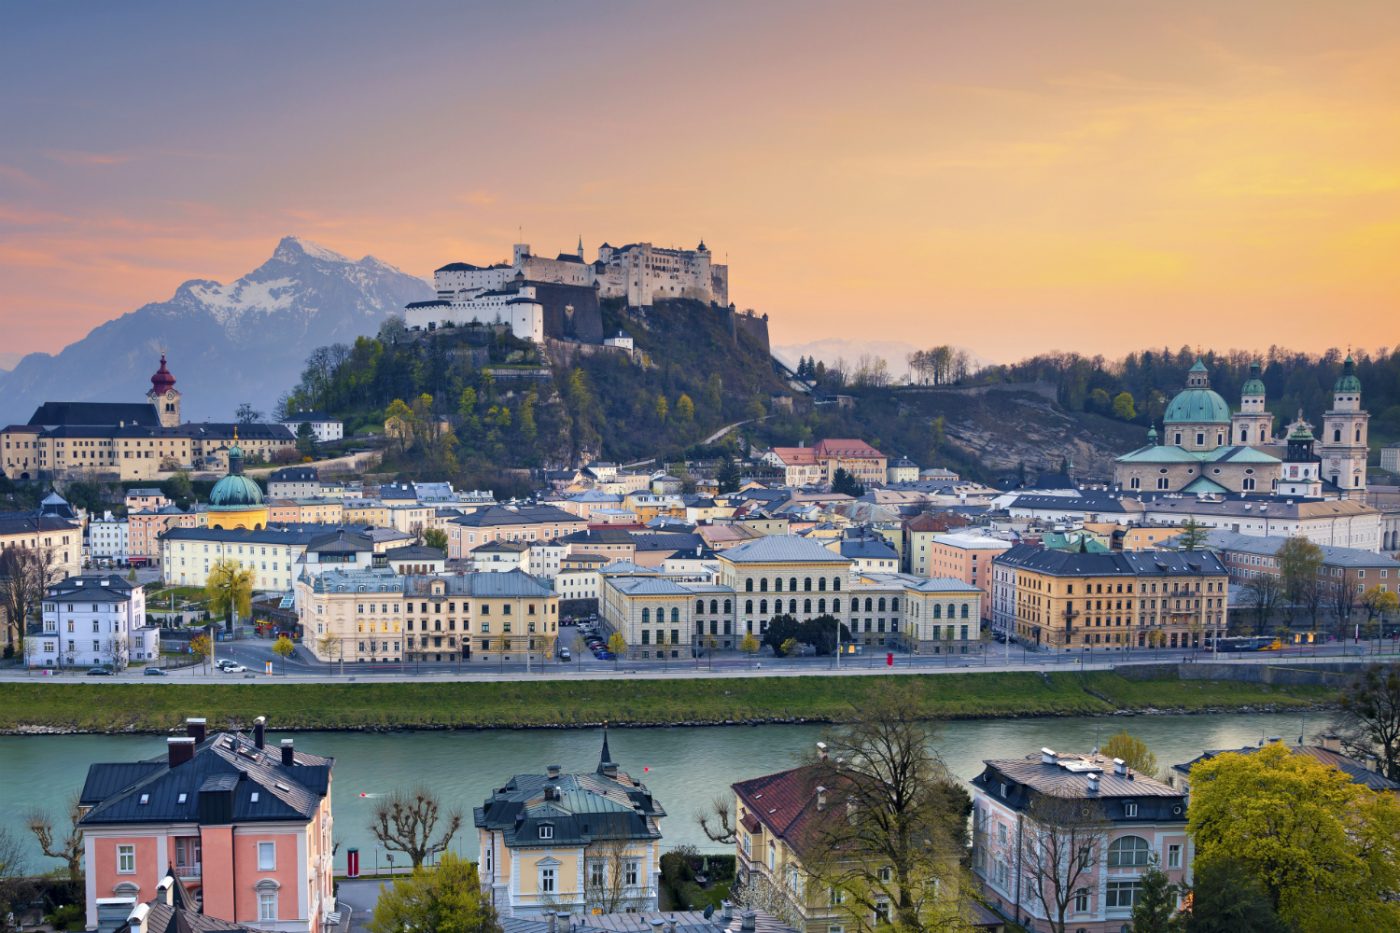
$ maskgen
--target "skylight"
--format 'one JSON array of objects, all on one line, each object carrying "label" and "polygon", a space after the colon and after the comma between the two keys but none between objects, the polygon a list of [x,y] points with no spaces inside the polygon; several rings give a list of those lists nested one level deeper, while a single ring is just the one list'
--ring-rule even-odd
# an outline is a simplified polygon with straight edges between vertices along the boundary
[{"label": "skylight", "polygon": [[148,793],[144,793],[140,795],[139,801],[139,805],[148,805],[150,796]]},{"label": "skylight", "polygon": [[185,804],[187,801],[187,793],[181,793],[178,795],[177,802],[179,804]]},{"label": "skylight", "polygon": [[259,792],[253,791],[250,798],[250,802],[255,803],[259,802]]}]

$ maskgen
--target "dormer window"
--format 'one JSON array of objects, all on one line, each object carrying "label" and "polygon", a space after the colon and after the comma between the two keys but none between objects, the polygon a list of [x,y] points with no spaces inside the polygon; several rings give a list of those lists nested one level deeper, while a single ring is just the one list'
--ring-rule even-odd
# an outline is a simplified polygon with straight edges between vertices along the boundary
[{"label": "dormer window", "polygon": [[144,806],[149,803],[150,796],[147,792],[140,795],[139,801],[139,805]]},{"label": "dormer window", "polygon": [[541,824],[538,828],[538,834],[540,839],[545,840],[554,839],[554,828],[552,824]]}]

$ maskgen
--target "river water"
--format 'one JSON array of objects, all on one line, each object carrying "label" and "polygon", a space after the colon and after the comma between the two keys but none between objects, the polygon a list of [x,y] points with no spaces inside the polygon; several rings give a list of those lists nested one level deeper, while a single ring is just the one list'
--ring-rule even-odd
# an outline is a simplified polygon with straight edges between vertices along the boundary
[{"label": "river water", "polygon": [[[474,860],[477,848],[470,811],[514,772],[542,772],[548,764],[561,764],[565,770],[591,770],[597,764],[601,741],[600,730],[477,731],[397,733],[300,733],[281,735],[269,729],[268,744],[275,748],[283,737],[293,737],[299,749],[336,758],[333,797],[338,870],[343,870],[346,847],[357,846],[366,871],[382,858],[366,828],[374,804],[373,795],[422,783],[435,790],[448,805],[462,807],[465,825],[453,847]],[[725,851],[699,833],[694,816],[733,782],[797,764],[830,726],[761,725],[754,726],[612,729],[609,734],[612,756],[626,772],[642,778],[669,813],[661,825],[666,846],[690,844],[704,851]],[[936,747],[952,772],[965,781],[980,772],[982,759],[1030,755],[1045,745],[1063,751],[1086,751],[1124,727],[1147,743],[1163,767],[1190,759],[1204,749],[1239,747],[1272,735],[1295,741],[1303,728],[1310,737],[1325,725],[1324,714],[1231,713],[1227,714],[957,721],[945,724]],[[57,864],[41,856],[24,827],[25,815],[36,807],[49,808],[59,820],[65,799],[82,785],[89,763],[132,761],[164,754],[165,742],[160,736],[0,736],[0,824],[20,835],[27,848],[30,870],[55,868]]]}]

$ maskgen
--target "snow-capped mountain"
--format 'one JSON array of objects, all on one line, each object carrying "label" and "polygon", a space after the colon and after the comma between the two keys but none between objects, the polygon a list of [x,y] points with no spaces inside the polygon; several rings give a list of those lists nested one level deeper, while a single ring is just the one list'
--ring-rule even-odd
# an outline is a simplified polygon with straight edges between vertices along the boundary
[{"label": "snow-capped mountain", "polygon": [[101,325],[57,354],[27,354],[10,372],[0,372],[0,423],[24,422],[43,401],[141,401],[164,350],[182,395],[182,414],[186,420],[232,420],[236,407],[244,401],[269,414],[279,395],[294,386],[313,348],[375,333],[385,318],[410,302],[433,297],[429,284],[369,256],[356,261],[296,237],[285,237],[262,266],[227,285],[207,280],[185,281],[168,301],[150,304]]}]

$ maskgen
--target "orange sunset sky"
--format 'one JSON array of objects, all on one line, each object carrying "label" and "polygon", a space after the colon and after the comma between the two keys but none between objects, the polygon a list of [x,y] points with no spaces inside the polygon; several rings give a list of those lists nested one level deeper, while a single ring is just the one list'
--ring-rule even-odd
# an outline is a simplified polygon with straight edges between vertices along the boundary
[{"label": "orange sunset sky", "polygon": [[1395,344],[1400,328],[1400,2],[648,3],[410,3],[3,4],[0,28],[0,352],[55,351],[108,318],[169,295],[185,278],[231,279],[263,262],[283,234],[296,234],[356,257],[369,253],[419,276],[450,260],[504,260],[518,232],[541,253],[638,240],[692,247],[701,237],[731,265],[731,298],[769,315],[775,344],[834,338],[958,344],[991,361],[1059,348],[1113,354],[1145,346],[1267,347]]}]

